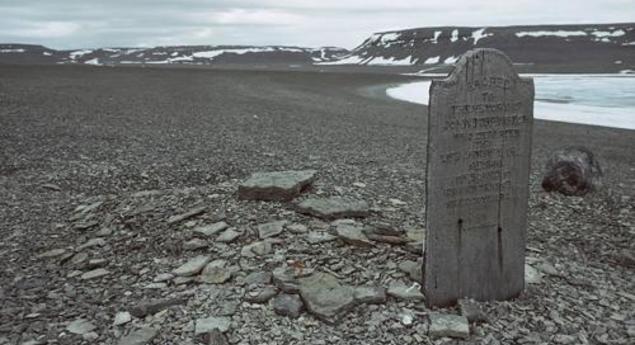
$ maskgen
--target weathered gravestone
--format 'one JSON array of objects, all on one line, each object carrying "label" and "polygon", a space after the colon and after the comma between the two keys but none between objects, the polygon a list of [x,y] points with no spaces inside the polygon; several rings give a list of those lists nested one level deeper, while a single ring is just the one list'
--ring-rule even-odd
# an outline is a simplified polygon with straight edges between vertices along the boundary
[{"label": "weathered gravestone", "polygon": [[511,298],[519,294],[524,286],[524,268],[528,191],[533,113],[534,88],[532,79],[521,79],[513,69],[511,61],[500,51],[493,49],[478,49],[465,53],[448,79],[433,81],[430,90],[428,141],[426,220],[427,226],[423,288],[428,305],[435,306],[451,305],[464,296],[480,300],[495,300]]}]

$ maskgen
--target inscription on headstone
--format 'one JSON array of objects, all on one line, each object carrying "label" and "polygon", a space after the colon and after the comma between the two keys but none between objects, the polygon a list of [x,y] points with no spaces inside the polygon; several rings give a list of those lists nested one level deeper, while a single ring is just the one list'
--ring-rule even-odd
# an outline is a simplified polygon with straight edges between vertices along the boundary
[{"label": "inscription on headstone", "polygon": [[534,89],[533,80],[520,78],[514,70],[509,58],[496,49],[478,49],[465,53],[448,79],[433,81],[430,90],[427,169],[425,275],[423,287],[427,303],[432,306],[451,305],[464,296],[480,300],[497,300],[511,298],[520,293],[524,286],[524,266],[533,111]]}]

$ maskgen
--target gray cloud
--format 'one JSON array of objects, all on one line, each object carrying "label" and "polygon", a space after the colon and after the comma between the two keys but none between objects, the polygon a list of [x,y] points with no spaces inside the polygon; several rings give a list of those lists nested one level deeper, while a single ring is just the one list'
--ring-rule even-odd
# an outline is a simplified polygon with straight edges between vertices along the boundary
[{"label": "gray cloud", "polygon": [[111,46],[145,46],[183,44],[276,44],[310,46],[335,45],[352,48],[373,32],[415,27],[461,25],[481,26],[525,24],[619,22],[632,21],[635,0],[607,0],[599,2],[580,2],[560,0],[519,0],[515,1],[489,0],[478,1],[464,0],[425,1],[409,0],[313,0],[234,0],[110,0],[106,2],[91,0],[0,0],[0,9],[3,19],[0,23],[0,42],[37,43],[60,49]]}]

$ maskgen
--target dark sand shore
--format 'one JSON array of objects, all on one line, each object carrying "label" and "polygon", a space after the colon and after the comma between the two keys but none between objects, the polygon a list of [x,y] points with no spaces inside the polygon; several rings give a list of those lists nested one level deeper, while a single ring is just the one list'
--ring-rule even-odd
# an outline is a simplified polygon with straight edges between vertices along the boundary
[{"label": "dark sand shore", "polygon": [[[379,244],[371,249],[351,248],[338,242],[309,245],[297,235],[286,233],[265,260],[242,262],[240,248],[258,239],[253,230],[258,224],[282,218],[317,230],[325,224],[294,212],[289,204],[238,201],[234,193],[238,181],[257,171],[313,168],[320,172],[312,194],[349,196],[366,199],[377,211],[363,223],[387,222],[403,230],[423,228],[426,110],[423,106],[372,96],[382,93],[378,86],[414,79],[405,75],[138,68],[95,68],[84,66],[0,66],[0,270],[0,344],[21,344],[32,339],[69,344],[81,343],[81,337],[64,331],[67,323],[81,317],[93,321],[100,339],[89,343],[108,343],[142,325],[161,327],[156,343],[196,343],[190,320],[219,314],[226,301],[239,301],[245,290],[233,281],[219,286],[186,285],[146,288],[157,274],[171,271],[187,258],[202,253],[216,253],[237,267],[237,278],[256,270],[270,270],[290,259],[302,259],[307,267],[352,267],[352,273],[342,275],[343,282],[353,285],[373,284],[387,286],[393,279],[411,283],[397,267],[404,260],[417,260],[418,256],[397,246]],[[473,327],[469,343],[550,343],[560,341],[627,344],[634,334],[635,287],[632,257],[635,246],[635,131],[540,121],[535,122],[532,162],[528,262],[539,268],[543,262],[554,266],[558,274],[547,274],[514,302],[485,304],[491,322]],[[426,336],[428,310],[420,303],[391,300],[379,306],[358,306],[334,326],[325,325],[306,313],[299,321],[274,314],[270,306],[255,307],[237,302],[228,336],[232,343],[262,343],[276,339],[309,344],[418,343]],[[583,144],[596,154],[605,172],[603,189],[585,198],[568,198],[545,194],[540,188],[541,171],[549,154],[558,147]],[[192,252],[180,249],[183,241],[189,239],[186,224],[167,225],[165,219],[201,204],[209,205],[209,213],[195,219],[199,224],[211,221],[220,214],[245,234],[235,243]],[[72,274],[78,268],[36,255],[54,249],[75,250],[105,227],[113,230],[101,245],[85,249],[91,259],[105,259],[110,276],[85,282]],[[112,328],[113,315],[147,298],[188,295],[187,305],[169,309],[167,313]],[[85,231],[69,219],[77,206],[103,201],[90,220],[98,223]],[[403,325],[400,321],[405,313],[414,313],[414,325]],[[150,200],[133,193],[154,190]],[[142,215],[131,211],[147,206]]]}]

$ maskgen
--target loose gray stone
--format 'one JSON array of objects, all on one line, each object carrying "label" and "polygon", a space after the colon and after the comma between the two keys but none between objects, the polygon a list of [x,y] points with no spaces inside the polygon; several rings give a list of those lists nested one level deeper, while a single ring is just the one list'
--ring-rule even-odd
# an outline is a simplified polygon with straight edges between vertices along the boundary
[{"label": "loose gray stone", "polygon": [[370,209],[368,203],[364,201],[341,198],[342,197],[331,197],[329,198],[310,198],[303,201],[297,205],[297,211],[301,213],[310,215],[324,219],[350,218],[359,217],[365,217],[369,215]]},{"label": "loose gray stone", "polygon": [[240,199],[255,200],[284,201],[290,200],[297,196],[314,181],[317,172],[314,170],[305,170],[301,171],[289,171],[267,172],[261,172],[252,174],[248,179],[239,185],[238,194]]},{"label": "loose gray stone", "polygon": [[264,271],[261,271],[257,272],[253,272],[246,276],[244,280],[244,282],[247,286],[252,285],[263,285],[268,284],[271,282],[272,278],[272,273],[270,272]]},{"label": "loose gray stone", "polygon": [[179,267],[172,272],[178,276],[190,276],[198,274],[207,264],[210,260],[209,256],[199,255],[189,260],[184,264]]},{"label": "loose gray stone", "polygon": [[430,322],[428,334],[431,338],[448,337],[467,339],[469,336],[469,324],[467,319],[463,316],[436,313],[429,314]]},{"label": "loose gray stone", "polygon": [[226,300],[221,303],[220,308],[220,309],[217,314],[220,316],[231,316],[235,314],[241,302],[237,299],[233,299],[231,300]]},{"label": "loose gray stone", "polygon": [[302,224],[298,223],[294,223],[294,224],[287,225],[286,227],[289,232],[297,234],[305,233],[308,231],[308,227]]},{"label": "loose gray stone", "polygon": [[423,280],[422,273],[422,267],[423,263],[409,260],[404,260],[398,265],[399,269],[407,273],[412,280],[422,285]]},{"label": "loose gray stone", "polygon": [[81,253],[77,253],[70,258],[67,263],[71,266],[75,268],[83,268],[87,262],[88,262],[89,258],[88,254],[84,252],[79,252]]},{"label": "loose gray stone", "polygon": [[272,250],[272,244],[268,241],[261,241],[259,242],[255,242],[250,244],[243,247],[241,251],[241,255],[247,257],[252,257],[263,256],[269,254]]},{"label": "loose gray stone", "polygon": [[99,336],[96,332],[92,331],[82,335],[82,338],[87,341],[92,342],[98,339],[99,337]]},{"label": "loose gray stone", "polygon": [[191,282],[195,281],[195,277],[191,276],[186,276],[188,277],[175,277],[173,280],[174,285],[182,285],[187,284]]},{"label": "loose gray stone", "polygon": [[90,270],[106,266],[108,264],[108,260],[106,259],[99,258],[95,259],[90,259],[86,265],[86,269],[88,269]]},{"label": "loose gray stone", "polygon": [[299,282],[295,275],[294,269],[289,267],[279,267],[273,270],[273,281],[276,286],[281,290],[287,293],[295,294],[299,292]]},{"label": "loose gray stone", "polygon": [[550,263],[545,261],[544,261],[538,265],[537,269],[543,273],[553,276],[560,276],[560,274],[556,268]]},{"label": "loose gray stone", "polygon": [[273,301],[273,306],[274,312],[279,315],[286,316],[293,318],[297,318],[300,316],[303,306],[302,301],[298,295],[283,294],[277,296]]},{"label": "loose gray stone", "polygon": [[110,227],[104,227],[95,233],[95,236],[102,237],[107,237],[113,234],[113,229]]},{"label": "loose gray stone", "polygon": [[227,339],[225,335],[219,330],[215,329],[204,335],[204,343],[208,345],[228,345],[230,344]]},{"label": "loose gray stone", "polygon": [[164,299],[147,300],[139,303],[131,308],[130,313],[134,316],[138,318],[142,318],[148,315],[152,315],[157,313],[172,306],[186,304],[186,298],[166,298]]},{"label": "loose gray stone", "polygon": [[426,235],[424,292],[428,306],[445,306],[453,304],[460,298],[469,297],[479,300],[502,300],[518,295],[524,287],[523,272],[527,218],[534,94],[533,80],[519,77],[507,56],[495,49],[477,49],[464,53],[447,79],[432,81],[428,111],[428,141],[426,215]]},{"label": "loose gray stone", "polygon": [[94,238],[89,240],[85,243],[76,248],[77,251],[82,251],[89,248],[98,246],[100,247],[105,245],[106,241],[102,238],[97,237],[99,238]]},{"label": "loose gray stone", "polygon": [[250,303],[264,303],[268,301],[275,296],[279,292],[276,288],[269,286],[266,287],[253,289],[247,292],[244,297],[244,300]]},{"label": "loose gray stone", "polygon": [[382,287],[372,286],[360,286],[354,288],[354,298],[356,303],[363,304],[381,304],[385,303],[387,298],[386,293],[386,289]]},{"label": "loose gray stone", "polygon": [[130,322],[132,319],[131,314],[128,312],[118,312],[115,316],[113,323],[114,326],[116,326],[124,324]]},{"label": "loose gray stone", "polygon": [[168,224],[174,224],[198,215],[205,212],[207,208],[205,206],[201,206],[192,209],[184,213],[170,217],[167,221]]},{"label": "loose gray stone", "polygon": [[283,232],[285,224],[288,222],[284,221],[276,221],[258,225],[258,231],[260,239],[264,239],[275,236]]},{"label": "loose gray stone", "polygon": [[100,278],[104,276],[108,275],[111,273],[107,270],[102,268],[99,268],[86,272],[81,275],[81,279],[84,280],[90,280]]},{"label": "loose gray stone", "polygon": [[223,232],[218,236],[216,240],[217,242],[226,243],[230,243],[234,241],[239,237],[243,234],[242,233],[237,231],[233,228],[229,228]]},{"label": "loose gray stone", "polygon": [[66,253],[66,250],[62,248],[58,249],[55,249],[47,251],[42,253],[37,256],[39,258],[51,258],[60,256]]},{"label": "loose gray stone", "polygon": [[190,240],[183,243],[183,249],[186,250],[191,250],[189,251],[201,249],[208,247],[208,243],[204,240],[196,238],[191,240]]},{"label": "loose gray stone", "polygon": [[153,280],[153,282],[157,283],[164,282],[168,281],[174,278],[174,275],[170,273],[161,273],[163,274],[158,274]]},{"label": "loose gray stone", "polygon": [[387,294],[398,299],[410,301],[422,301],[426,299],[420,290],[420,285],[416,283],[410,286],[406,285],[400,281],[393,281],[389,286]]},{"label": "loose gray stone", "polygon": [[542,281],[542,277],[540,273],[533,267],[527,264],[525,266],[525,273],[524,278],[526,283],[529,284],[540,284]]},{"label": "loose gray stone", "polygon": [[324,232],[310,231],[305,237],[306,241],[311,244],[317,244],[335,241],[337,238],[337,236],[332,235],[328,233]]},{"label": "loose gray stone", "polygon": [[299,279],[300,283],[299,290],[302,298],[308,311],[327,323],[332,323],[336,322],[339,315],[351,309],[355,305],[354,293],[352,287],[340,285],[336,278],[331,275],[322,272],[318,272],[308,277]]},{"label": "loose gray stone", "polygon": [[488,318],[487,316],[477,302],[467,299],[462,299],[458,301],[458,305],[462,315],[466,317],[469,322],[478,323],[484,322],[488,322]]},{"label": "loose gray stone", "polygon": [[366,236],[363,232],[363,225],[357,224],[356,223],[352,224],[343,223],[336,226],[336,233],[338,237],[346,243],[352,245],[364,247],[369,247],[373,245]]},{"label": "loose gray stone", "polygon": [[119,340],[118,345],[143,345],[147,344],[158,335],[158,329],[148,327],[144,327],[133,331]]},{"label": "loose gray stone", "polygon": [[70,323],[66,328],[68,331],[74,334],[82,335],[92,331],[96,329],[96,326],[89,321],[90,320],[82,319],[77,319]]},{"label": "loose gray stone", "polygon": [[215,284],[221,284],[226,282],[230,279],[232,275],[230,271],[225,267],[227,261],[222,259],[218,259],[213,261],[206,265],[201,274],[199,280],[204,283]]},{"label": "loose gray stone", "polygon": [[206,238],[226,229],[230,227],[229,226],[226,222],[222,221],[212,224],[204,225],[197,227],[192,230],[194,234],[195,235],[200,236]]},{"label": "loose gray stone", "polygon": [[223,333],[227,332],[231,326],[231,319],[228,317],[215,317],[211,317],[203,318],[195,320],[195,335],[205,334],[214,330],[217,330]]}]

